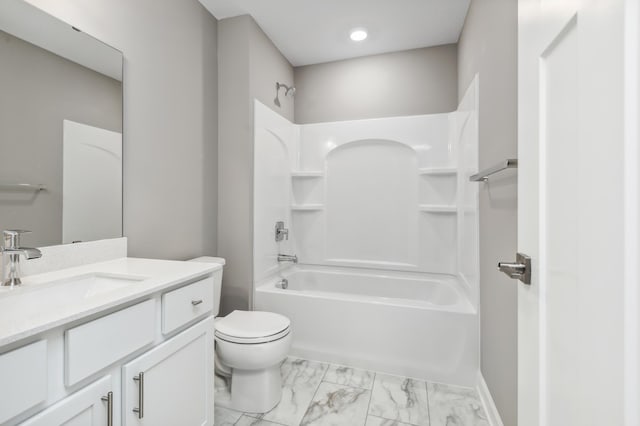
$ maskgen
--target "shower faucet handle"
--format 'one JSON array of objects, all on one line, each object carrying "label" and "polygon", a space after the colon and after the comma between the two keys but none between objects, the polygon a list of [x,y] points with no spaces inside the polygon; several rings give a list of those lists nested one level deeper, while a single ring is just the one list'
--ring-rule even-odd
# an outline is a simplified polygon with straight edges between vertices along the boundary
[{"label": "shower faucet handle", "polygon": [[275,225],[275,241],[278,242],[283,241],[284,239],[288,240],[289,236],[289,230],[286,228],[284,228],[284,222],[282,221],[278,221]]}]

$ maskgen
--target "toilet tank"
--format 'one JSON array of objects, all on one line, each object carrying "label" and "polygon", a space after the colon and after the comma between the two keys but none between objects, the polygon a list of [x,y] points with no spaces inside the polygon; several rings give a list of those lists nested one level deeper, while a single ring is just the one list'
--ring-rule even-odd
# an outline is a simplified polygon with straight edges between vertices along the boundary
[{"label": "toilet tank", "polygon": [[[219,315],[220,303],[223,269],[218,270],[213,272],[214,284],[214,298],[215,304],[213,308],[213,314],[215,318]],[[218,264],[224,266],[226,263],[225,258],[203,256],[196,258],[188,260],[192,262],[209,263],[213,263]]]}]

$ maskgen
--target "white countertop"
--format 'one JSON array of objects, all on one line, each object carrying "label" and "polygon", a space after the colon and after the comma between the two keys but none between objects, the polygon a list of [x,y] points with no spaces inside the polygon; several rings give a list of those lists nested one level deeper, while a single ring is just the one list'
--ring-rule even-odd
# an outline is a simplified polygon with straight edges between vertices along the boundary
[{"label": "white countertop", "polygon": [[[113,260],[85,265],[26,277],[22,279],[23,285],[12,289],[0,287],[0,347],[63,325],[147,296],[182,282],[207,275],[223,267],[217,264],[130,258],[121,258]],[[71,301],[65,299],[64,288],[59,294],[53,289],[60,285],[64,286],[66,279],[94,273],[118,276],[134,276],[141,280],[119,288],[93,295],[84,295]]]}]

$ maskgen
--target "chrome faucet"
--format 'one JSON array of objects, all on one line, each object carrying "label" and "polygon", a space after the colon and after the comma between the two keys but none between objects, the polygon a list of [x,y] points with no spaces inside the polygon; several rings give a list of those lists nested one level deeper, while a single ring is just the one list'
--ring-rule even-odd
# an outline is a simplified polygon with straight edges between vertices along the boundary
[{"label": "chrome faucet", "polygon": [[3,233],[3,245],[0,249],[2,256],[2,267],[3,273],[2,282],[2,286],[15,286],[21,284],[20,273],[20,255],[24,256],[27,260],[40,258],[42,255],[41,251],[36,248],[20,247],[20,236],[25,233],[29,233],[31,231],[17,230],[5,230]]},{"label": "chrome faucet", "polygon": [[298,260],[297,255],[290,255],[282,254],[278,254],[277,259],[278,262],[287,262],[298,263]]}]

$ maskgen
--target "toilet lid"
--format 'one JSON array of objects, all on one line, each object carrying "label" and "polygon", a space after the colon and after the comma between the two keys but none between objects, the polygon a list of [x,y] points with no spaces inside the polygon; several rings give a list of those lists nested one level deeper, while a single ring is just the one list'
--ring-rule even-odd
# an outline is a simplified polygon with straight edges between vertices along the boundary
[{"label": "toilet lid", "polygon": [[256,339],[261,340],[266,337],[274,337],[288,330],[291,321],[286,317],[275,313],[259,311],[243,311],[237,310],[215,322],[216,335],[224,338],[224,336],[246,340]]}]

